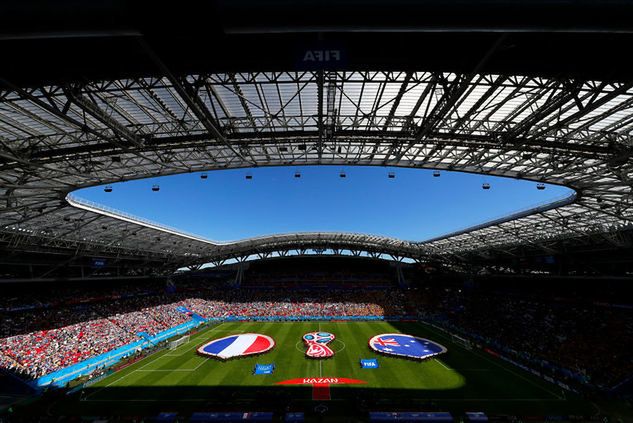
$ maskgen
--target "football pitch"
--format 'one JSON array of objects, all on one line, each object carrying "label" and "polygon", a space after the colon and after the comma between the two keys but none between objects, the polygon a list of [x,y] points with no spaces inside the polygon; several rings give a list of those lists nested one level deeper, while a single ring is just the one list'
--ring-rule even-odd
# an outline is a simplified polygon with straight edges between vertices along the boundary
[{"label": "football pitch", "polygon": [[[373,409],[444,410],[459,414],[468,411],[533,415],[572,414],[595,414],[596,406],[534,376],[478,350],[467,350],[455,344],[443,333],[422,323],[358,322],[228,322],[217,324],[191,336],[190,341],[173,350],[163,350],[141,360],[87,388],[75,397],[57,404],[61,413],[72,408],[75,412],[96,414],[116,411],[120,415],[176,410],[181,412],[215,409],[231,410],[274,411],[281,404],[303,410],[314,406],[312,385],[280,385],[276,384],[291,379],[344,378],[362,380],[364,384],[344,385],[330,385],[330,400],[323,403],[340,415],[359,409]],[[398,332],[424,337],[448,347],[447,354],[423,361],[384,356],[374,352],[368,346],[368,340],[376,334]],[[196,351],[199,346],[211,340],[239,333],[259,333],[272,337],[276,343],[275,348],[266,354],[223,361],[198,355]],[[302,340],[304,333],[327,330],[337,336],[330,346],[335,352],[334,357],[320,360],[307,358]],[[270,375],[253,375],[254,365],[274,363],[275,371]],[[380,366],[376,369],[361,369],[359,360],[377,357]]]}]

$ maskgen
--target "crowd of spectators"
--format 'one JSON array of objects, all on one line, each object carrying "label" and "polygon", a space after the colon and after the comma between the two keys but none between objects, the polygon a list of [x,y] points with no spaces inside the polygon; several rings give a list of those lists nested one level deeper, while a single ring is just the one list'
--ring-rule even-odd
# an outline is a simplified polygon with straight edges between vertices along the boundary
[{"label": "crowd of spectators", "polygon": [[230,316],[249,317],[319,316],[327,317],[346,316],[401,316],[406,313],[404,292],[397,290],[359,292],[323,291],[300,290],[296,291],[279,290],[275,291],[241,290],[234,290],[217,295],[209,296],[203,299],[199,298],[189,298],[182,304],[205,318],[221,318]]},{"label": "crowd of spectators", "polygon": [[133,341],[135,336],[127,332],[107,319],[97,319],[49,330],[36,331],[10,337],[0,340],[0,351],[5,361],[13,365],[8,367],[29,377],[37,377],[68,366],[93,356],[101,354]]},{"label": "crowd of spectators", "polygon": [[114,324],[121,328],[128,333],[137,333],[144,332],[150,335],[154,335],[166,329],[165,326],[162,322],[158,321],[150,314],[144,310],[142,311],[137,311],[125,313],[118,313],[108,318]]},{"label": "crowd of spectators", "polygon": [[338,317],[355,316],[401,316],[404,312],[404,294],[398,290],[359,292],[352,295],[353,299],[343,300],[350,294],[345,295],[338,291],[237,290],[211,289],[207,286],[186,286],[171,294],[159,289],[152,291],[138,291],[136,295],[106,294],[95,295],[91,293],[71,299],[58,301],[53,305],[44,301],[36,301],[36,306],[5,308],[0,317],[3,321],[0,343],[0,366],[33,379],[141,339],[139,334],[144,332],[153,335],[185,322],[191,318],[189,314],[194,313],[204,318],[314,316]]},{"label": "crowd of spectators", "polygon": [[219,319],[233,317],[250,318],[318,316],[325,317],[374,316],[399,317],[414,315],[425,320],[434,322],[507,356],[562,380],[608,388],[633,375],[633,354],[629,346],[633,344],[633,309],[606,303],[594,303],[572,299],[536,298],[477,290],[439,287],[428,289],[347,290],[230,289],[221,286],[197,283],[184,283],[174,292],[167,292],[163,286],[112,292],[58,293],[54,303],[34,296],[32,304],[0,304],[0,364],[3,368],[35,378],[141,339],[138,334],[144,332],[153,335],[187,321],[192,312],[204,318]]},{"label": "crowd of spectators", "polygon": [[590,384],[604,389],[611,387],[633,375],[633,352],[630,347],[633,343],[633,307],[619,304],[570,301],[566,298],[533,298],[496,292],[464,291],[460,289],[446,290],[436,290],[425,301],[420,316],[484,344],[509,357],[561,380],[574,384]]}]

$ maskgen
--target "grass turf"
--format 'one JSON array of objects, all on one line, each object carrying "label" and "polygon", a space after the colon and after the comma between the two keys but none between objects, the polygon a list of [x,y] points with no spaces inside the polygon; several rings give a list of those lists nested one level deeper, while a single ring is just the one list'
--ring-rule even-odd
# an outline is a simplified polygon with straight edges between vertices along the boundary
[{"label": "grass turf", "polygon": [[[344,377],[367,381],[364,385],[332,385],[329,407],[339,415],[355,414],[364,409],[442,409],[458,414],[471,410],[526,415],[567,414],[593,414],[596,406],[573,395],[563,393],[561,389],[480,351],[470,351],[453,344],[447,336],[433,328],[420,323],[366,322],[299,322],[277,323],[253,322],[227,322],[204,330],[192,336],[189,342],[174,350],[164,350],[142,360],[85,389],[79,401],[72,399],[59,402],[55,413],[106,414],[130,415],[172,410],[183,412],[214,409],[235,409],[266,410],[275,409],[275,404],[291,404],[290,409],[312,409],[312,389],[308,386],[277,386],[275,382],[304,377]],[[377,334],[399,332],[425,337],[442,344],[448,348],[447,354],[422,362],[379,355],[368,348],[368,339]],[[275,349],[263,355],[223,361],[196,355],[197,347],[213,339],[244,332],[253,332],[272,336],[276,343]],[[337,339],[330,345],[336,353],[333,358],[322,360],[306,359],[301,339],[304,333],[317,330],[333,332]],[[275,363],[276,369],[273,375],[252,375],[255,363]],[[360,369],[360,358],[378,358],[380,369]]]}]

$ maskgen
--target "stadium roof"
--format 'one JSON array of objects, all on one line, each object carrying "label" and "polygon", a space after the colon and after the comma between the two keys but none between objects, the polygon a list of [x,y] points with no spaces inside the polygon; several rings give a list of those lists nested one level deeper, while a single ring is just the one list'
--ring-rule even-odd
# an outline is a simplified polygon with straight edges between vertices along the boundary
[{"label": "stadium roof", "polygon": [[[352,33],[341,37],[350,44],[339,48],[331,38],[315,37],[313,43],[293,45],[295,52],[283,71],[272,71],[253,63],[227,61],[227,67],[250,67],[249,71],[205,70],[219,66],[196,58],[214,56],[199,52],[183,65],[177,64],[175,52],[164,53],[164,45],[134,31],[114,35],[75,33],[64,37],[16,32],[4,36],[9,54],[28,59],[15,65],[20,68],[34,61],[20,46],[49,46],[53,42],[89,44],[96,48],[87,52],[87,65],[73,70],[65,51],[58,70],[44,64],[21,74],[3,69],[0,82],[0,240],[12,248],[33,251],[60,248],[80,250],[84,254],[110,253],[159,259],[183,265],[288,249],[345,248],[417,258],[460,258],[466,254],[527,244],[547,249],[548,241],[599,235],[617,244],[617,232],[631,228],[631,165],[633,117],[633,83],[615,66],[582,62],[586,75],[561,62],[545,63],[553,52],[544,44],[545,55],[535,64],[509,58],[508,49],[533,47],[541,35],[521,44],[523,34],[510,36],[496,28],[469,40],[477,48],[454,67],[445,52],[442,57],[433,54],[463,39],[464,34],[430,35],[443,42],[431,48],[429,63],[411,58],[404,64],[400,44],[388,70],[383,63],[362,63],[364,50],[356,57]],[[133,179],[186,172],[247,167],[312,164],[397,166],[454,170],[528,179],[566,185],[578,193],[569,201],[423,244],[366,235],[320,233],[279,235],[223,244],[216,244],[128,218],[104,214],[91,205],[66,200],[69,193],[78,188]],[[613,20],[613,27],[593,27],[583,20],[563,38],[550,34],[553,41],[568,39],[572,52],[589,32],[590,45],[613,37],[605,52],[623,44],[630,36],[623,20]],[[217,40],[233,43],[257,42],[259,29],[240,29],[219,34]],[[125,58],[131,50],[125,44],[132,44],[139,57],[130,63],[118,60],[101,69],[98,64],[110,59],[111,47],[119,45]],[[619,10],[623,15],[631,11],[617,2],[603,10],[606,16]],[[391,27],[382,40],[408,40]],[[201,43],[183,46],[188,55]],[[96,54],[104,41],[107,45],[101,59]],[[596,2],[581,2],[586,13]],[[373,31],[364,34],[371,39],[382,33]],[[425,30],[411,37],[430,36]],[[286,40],[303,40],[295,34]],[[77,60],[84,53],[74,50]]]},{"label": "stadium roof", "polygon": [[361,1],[329,0],[292,2],[263,0],[182,0],[176,3],[144,0],[127,0],[88,2],[61,0],[49,4],[34,0],[5,0],[0,5],[0,15],[7,17],[0,31],[3,61],[12,65],[2,69],[2,76],[19,85],[125,78],[132,76],[161,76],[161,72],[135,40],[141,36],[173,73],[284,71],[297,68],[308,48],[336,47],[345,52],[346,69],[472,72],[503,34],[504,40],[494,54],[486,58],[485,73],[519,74],[606,80],[629,78],[633,67],[627,53],[633,39],[633,6],[626,0],[581,0],[562,2],[543,0],[423,0],[369,0]]}]

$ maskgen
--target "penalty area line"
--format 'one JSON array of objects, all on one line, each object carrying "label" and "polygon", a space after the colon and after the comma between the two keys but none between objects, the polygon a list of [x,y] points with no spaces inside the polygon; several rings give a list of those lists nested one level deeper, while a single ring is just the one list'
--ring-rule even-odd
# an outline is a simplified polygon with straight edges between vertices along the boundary
[{"label": "penalty area line", "polygon": [[140,369],[133,371],[136,372],[191,372],[195,371],[208,361],[209,360],[204,358],[200,357],[198,358],[202,358],[202,360],[195,368],[191,369],[184,369],[180,368],[176,369]]},{"label": "penalty area line", "polygon": [[441,360],[437,359],[435,361],[437,362],[443,367],[447,370],[451,371],[455,371],[455,369],[453,369],[445,365]]},{"label": "penalty area line", "polygon": [[460,369],[452,368],[444,364],[442,360],[436,358],[435,361],[439,363],[441,366],[450,371],[459,372],[486,372],[491,371],[491,369],[485,368],[470,368]]},{"label": "penalty area line", "polygon": [[[148,355],[137,362],[132,364],[132,366],[137,365],[149,358],[154,358],[146,363],[141,367],[130,372],[114,380],[108,384],[92,393],[86,396],[86,397],[83,401],[87,400],[91,397],[97,394],[103,390],[115,384],[134,373],[138,372],[142,372],[148,366],[166,356],[171,356],[168,354],[162,354],[161,356],[160,351],[155,353]],[[225,323],[223,322],[208,331],[201,332],[196,334],[191,338],[189,342],[178,347],[176,350],[184,346],[193,341],[192,338],[197,339],[198,336],[202,336],[203,334],[212,332],[223,324]],[[203,362],[196,367],[196,368],[189,371],[197,370]],[[186,352],[178,355],[179,356],[186,354]]]},{"label": "penalty area line", "polygon": [[195,368],[190,370],[190,371],[194,371],[201,367],[201,366],[209,361],[209,360],[207,357],[206,359],[202,359],[204,360],[200,362]]},{"label": "penalty area line", "polygon": [[[482,353],[474,349],[468,351],[466,348],[459,346],[459,347],[468,352],[493,364],[499,368],[514,375],[515,376],[520,378],[543,391],[553,396],[559,400],[565,400],[564,398],[550,390],[530,379],[518,373],[513,370],[505,363],[503,365],[490,358],[486,356]],[[454,345],[458,345],[453,343],[451,339],[440,331],[431,326],[426,324],[417,323],[424,328],[434,333],[440,337],[451,342]]]},{"label": "penalty area line", "polygon": [[138,371],[139,370],[134,370],[129,373],[117,379],[116,379],[105,386],[88,395],[83,399],[80,401],[86,401],[91,397],[97,394],[103,390],[122,380]]},{"label": "penalty area line", "polygon": [[[221,323],[207,331],[203,331],[195,334],[191,336],[189,341],[179,346],[170,352],[162,356],[171,357],[179,357],[187,354],[190,351],[186,349],[183,353],[175,354],[171,353],[177,351],[181,348],[187,346],[192,342],[193,342],[201,336],[215,331],[226,322],[221,322]],[[225,331],[225,329],[217,331],[220,332]]]},{"label": "penalty area line", "polygon": [[136,369],[114,380],[108,384],[92,393],[86,396],[85,400],[107,388],[119,382],[125,378],[143,369],[149,365],[153,363],[163,356],[156,357],[156,356],[159,353],[151,354],[143,358],[137,362],[132,365],[137,365],[148,358],[154,358],[138,369]]}]

